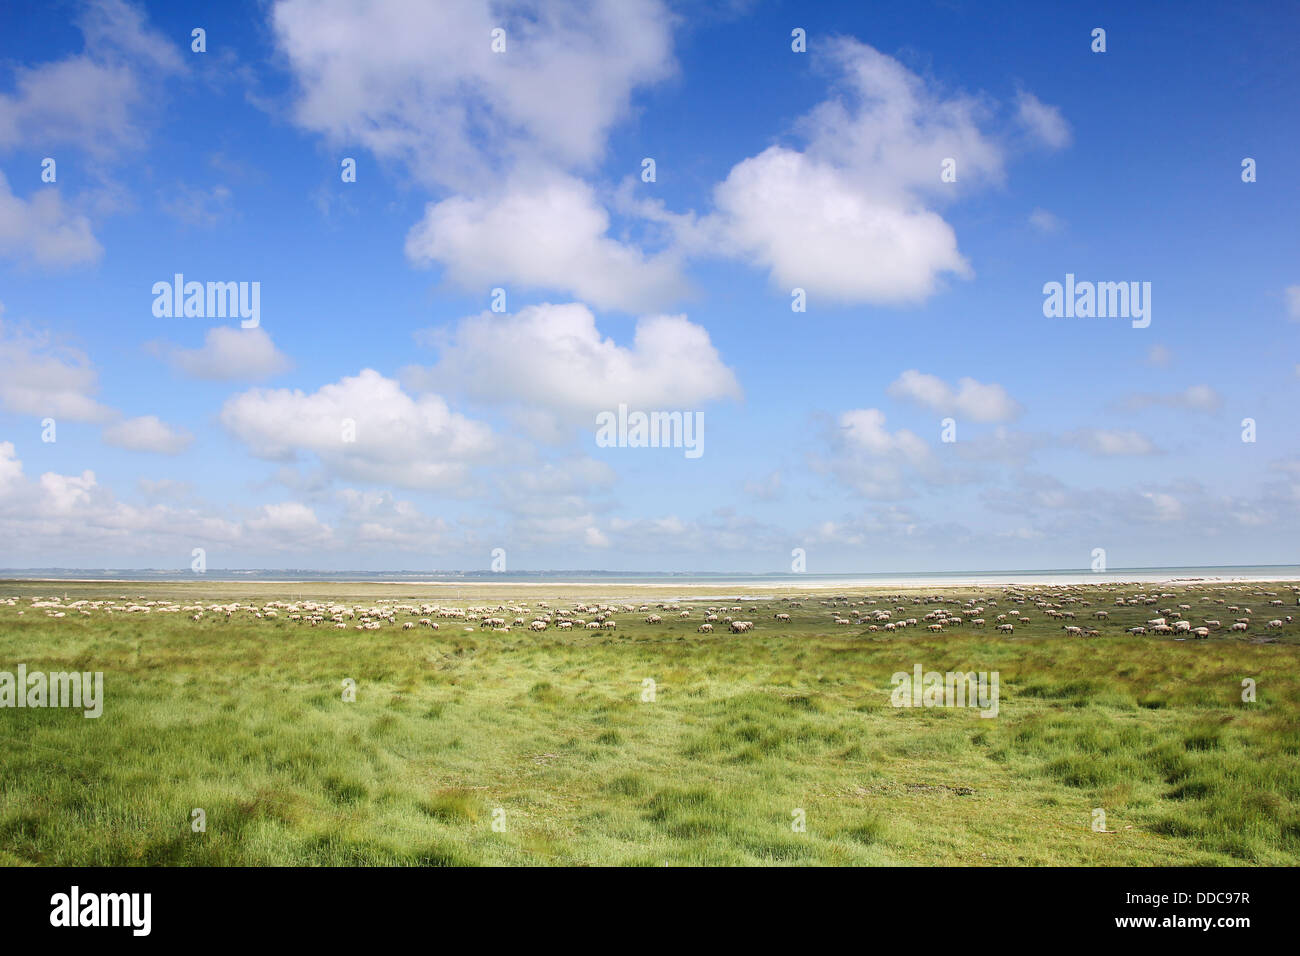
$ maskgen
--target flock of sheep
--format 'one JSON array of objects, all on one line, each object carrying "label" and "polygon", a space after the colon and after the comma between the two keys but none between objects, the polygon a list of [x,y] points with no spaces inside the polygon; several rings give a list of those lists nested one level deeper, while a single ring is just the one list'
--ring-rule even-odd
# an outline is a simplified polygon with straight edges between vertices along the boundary
[{"label": "flock of sheep", "polygon": [[[1275,610],[1286,603],[1276,591],[1200,583],[1184,584],[1182,593],[1166,590],[1131,593],[1121,585],[1079,585],[1007,587],[961,601],[947,595],[897,594],[855,597],[837,595],[817,601],[834,625],[857,627],[876,633],[921,626],[934,633],[957,627],[983,628],[991,621],[998,631],[1009,634],[1032,620],[1030,609],[1048,619],[1060,621],[1066,636],[1093,637],[1109,624],[1113,608],[1143,608],[1168,603],[1143,623],[1125,628],[1130,635],[1181,635],[1201,639],[1224,627],[1221,619],[1231,614],[1228,631],[1246,633],[1254,622],[1252,608],[1240,602],[1245,598]],[[578,602],[553,609],[545,602],[462,607],[382,601],[372,605],[307,600],[254,603],[181,603],[165,600],[128,601],[125,595],[116,600],[75,600],[33,597],[22,611],[40,610],[50,617],[138,614],[186,614],[194,623],[284,619],[294,624],[374,631],[388,625],[408,630],[423,627],[437,630],[445,623],[506,634],[519,627],[535,632],[557,629],[615,630],[618,614],[644,614],[645,625],[661,625],[665,614],[687,620],[697,614],[704,619],[695,630],[708,635],[718,626],[738,635],[755,629],[754,620],[742,619],[743,604],[683,608],[679,602],[605,604]],[[777,626],[792,623],[791,609],[802,608],[806,597],[765,600]],[[1277,631],[1293,623],[1292,615],[1267,618],[1264,628]],[[1290,600],[1300,604],[1300,585],[1290,585]],[[18,597],[0,599],[0,606],[17,606]],[[748,606],[749,613],[762,613],[757,605]],[[1071,623],[1082,615],[1089,623]],[[1099,600],[1112,610],[1094,606]]]},{"label": "flock of sheep", "polygon": [[[43,610],[48,617],[63,618],[71,614],[83,616],[125,614],[186,614],[193,622],[220,622],[285,619],[290,622],[312,626],[329,624],[338,629],[377,630],[386,625],[399,625],[406,630],[422,627],[438,630],[443,622],[463,623],[466,630],[480,629],[509,634],[513,626],[539,632],[552,627],[559,629],[613,630],[617,625],[615,613],[650,612],[651,605],[575,603],[571,608],[551,609],[547,602],[539,602],[535,610],[524,604],[502,604],[478,607],[447,607],[436,604],[404,604],[382,601],[375,605],[347,605],[337,602],[297,601],[290,602],[187,604],[162,599],[130,602],[124,594],[119,600],[78,600],[69,602],[55,597],[33,597],[22,615],[29,609]],[[738,634],[754,628],[753,622],[736,620],[731,614],[743,611],[741,606],[708,608],[699,632],[710,633],[719,621]],[[658,603],[655,608],[687,619],[693,613],[676,603]],[[18,605],[19,597],[0,599],[0,606]],[[662,615],[651,613],[645,619],[646,623],[661,623]]]},{"label": "flock of sheep", "polygon": [[[1009,607],[1006,611],[996,610],[993,621],[999,632],[1014,633],[1016,625],[1029,624],[1033,619],[1027,611],[1010,605],[1031,605],[1047,619],[1064,621],[1060,628],[1069,636],[1099,637],[1101,627],[1110,623],[1110,609],[1088,610],[1098,598],[1120,608],[1144,607],[1168,601],[1193,600],[1206,610],[1220,606],[1237,616],[1228,627],[1235,632],[1247,632],[1252,624],[1252,608],[1239,604],[1229,604],[1230,597],[1216,597],[1217,592],[1240,596],[1245,592],[1274,609],[1287,604],[1276,591],[1206,584],[1188,584],[1183,595],[1172,591],[1127,593],[1122,585],[1099,586],[1093,585],[1036,586],[1031,588],[1003,587],[1001,598]],[[981,596],[961,602],[941,595],[926,596],[897,594],[857,599],[841,596],[819,602],[826,607],[850,609],[847,616],[838,610],[831,613],[835,625],[865,627],[868,632],[893,631],[909,627],[924,626],[931,632],[941,632],[947,627],[986,627],[988,608],[998,609],[1000,598]],[[1191,618],[1193,603],[1177,603],[1157,610],[1158,617],[1147,619],[1145,624],[1126,628],[1129,634],[1185,635],[1204,639],[1224,625],[1217,617],[1202,617],[1202,626],[1196,626]],[[917,605],[954,604],[953,608],[938,607],[918,617],[901,617]],[[1292,614],[1266,620],[1266,629],[1280,629],[1294,622]],[[1091,616],[1092,626],[1071,624],[1081,613]],[[1300,585],[1290,585],[1291,599],[1300,605]],[[777,612],[775,619],[789,621],[789,615]],[[895,607],[879,607],[882,602]]]}]

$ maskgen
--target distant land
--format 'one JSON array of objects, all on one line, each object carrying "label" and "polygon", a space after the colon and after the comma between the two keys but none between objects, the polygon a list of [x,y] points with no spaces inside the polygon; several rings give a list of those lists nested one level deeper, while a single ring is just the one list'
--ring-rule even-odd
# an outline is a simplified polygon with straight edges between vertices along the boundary
[{"label": "distant land", "polygon": [[1244,565],[1118,568],[1097,572],[1079,568],[1035,569],[862,572],[833,573],[617,571],[587,569],[495,572],[487,570],[440,570],[326,571],[311,569],[210,569],[201,575],[187,569],[86,569],[48,568],[0,569],[0,580],[31,581],[140,581],[289,582],[336,581],[485,585],[500,584],[603,584],[705,586],[733,583],[737,585],[804,588],[887,586],[918,586],[930,582],[937,584],[1007,584],[1216,580],[1225,581],[1300,581],[1300,565]]}]

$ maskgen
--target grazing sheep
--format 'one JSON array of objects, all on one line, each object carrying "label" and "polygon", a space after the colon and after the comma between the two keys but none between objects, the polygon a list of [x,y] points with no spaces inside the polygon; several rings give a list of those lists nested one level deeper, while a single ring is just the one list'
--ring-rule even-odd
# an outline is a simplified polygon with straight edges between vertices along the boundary
[{"label": "grazing sheep", "polygon": [[713,624],[709,623],[702,623],[696,630],[700,633],[711,633],[713,630]]}]

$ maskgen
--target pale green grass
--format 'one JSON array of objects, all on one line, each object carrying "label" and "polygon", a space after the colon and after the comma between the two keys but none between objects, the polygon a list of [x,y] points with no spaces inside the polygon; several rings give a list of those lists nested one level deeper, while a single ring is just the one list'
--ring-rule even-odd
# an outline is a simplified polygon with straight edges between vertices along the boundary
[{"label": "pale green grass", "polygon": [[[1124,635],[1122,627],[1155,614],[1152,609],[1110,608],[1111,594],[1093,601],[1113,614],[1099,639],[1067,638],[1041,614],[1011,637],[990,631],[872,633],[832,624],[830,611],[808,596],[789,626],[775,624],[768,603],[747,595],[758,630],[750,635],[696,634],[701,613],[651,626],[624,612],[616,632],[480,633],[444,621],[440,630],[358,632],[275,621],[195,624],[182,614],[47,618],[39,610],[0,606],[0,670],[103,670],[107,702],[98,721],[64,710],[0,709],[0,862],[11,864],[324,865],[591,864],[1067,865],[1296,864],[1300,856],[1300,628],[1288,625],[1276,644],[1230,638],[1182,642]],[[0,593],[216,600],[305,596],[442,601],[410,586],[0,585]],[[920,663],[928,670],[1000,671],[1000,716],[983,720],[970,710],[892,708],[890,676]],[[1240,701],[1245,676],[1258,682],[1258,702]],[[192,833],[189,814],[204,808],[208,831]],[[1108,834],[1090,829],[1096,807],[1105,809]],[[1262,606],[1252,584],[1231,602]],[[357,701],[342,701],[342,679],[356,680]],[[641,702],[644,678],[657,682],[656,701]],[[796,808],[806,815],[807,833],[791,830]],[[492,829],[497,809],[504,811],[504,833]]]}]

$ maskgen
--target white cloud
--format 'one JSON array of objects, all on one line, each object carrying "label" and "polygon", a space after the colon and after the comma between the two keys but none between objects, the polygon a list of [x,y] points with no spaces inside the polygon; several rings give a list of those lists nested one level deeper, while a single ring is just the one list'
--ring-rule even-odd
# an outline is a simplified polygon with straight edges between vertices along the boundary
[{"label": "white cloud", "polygon": [[0,538],[6,541],[6,554],[15,562],[56,561],[72,567],[92,554],[108,559],[145,555],[149,562],[161,561],[163,567],[188,567],[192,547],[206,547],[210,564],[240,547],[244,554],[267,554],[296,547],[305,555],[318,556],[320,548],[330,543],[348,545],[354,542],[331,542],[329,528],[315,521],[311,509],[295,502],[262,506],[244,520],[234,520],[194,508],[182,508],[160,503],[139,507],[116,500],[110,491],[99,484],[92,470],[69,476],[47,471],[34,481],[26,480],[11,443],[0,443]]},{"label": "white cloud", "polygon": [[1207,384],[1198,384],[1175,393],[1133,393],[1121,400],[1120,407],[1130,410],[1138,410],[1151,406],[1160,406],[1207,412],[1215,411],[1222,406],[1222,398],[1218,392]]},{"label": "white cloud", "polygon": [[[93,157],[84,172],[98,182],[78,196],[80,207],[93,212],[108,212],[121,204],[121,188],[108,183],[103,169],[122,151],[143,146],[145,137],[139,121],[146,105],[157,107],[158,92],[149,88],[159,80],[183,69],[178,52],[162,35],[147,28],[140,10],[120,0],[98,0],[85,4],[75,20],[85,39],[85,52],[31,67],[21,65],[13,69],[13,92],[0,94],[0,152],[39,147],[60,163],[68,146],[80,148]],[[58,186],[42,184],[26,200],[14,195],[4,175],[0,173],[0,255],[49,267],[66,267],[97,261],[103,252],[86,215],[65,205]]]},{"label": "white cloud", "polygon": [[76,145],[102,160],[121,150],[141,146],[144,140],[136,119],[146,105],[156,105],[156,97],[145,88],[155,78],[182,70],[182,61],[175,47],[161,34],[146,28],[142,12],[121,0],[98,0],[87,4],[76,22],[86,40],[84,53],[34,67],[19,67],[14,70],[14,93],[0,95],[0,150],[28,144]]},{"label": "white cloud", "polygon": [[1113,430],[1090,428],[1073,430],[1062,437],[1064,442],[1099,456],[1143,456],[1156,454],[1160,451],[1148,437],[1134,430]]},{"label": "white cloud", "polygon": [[872,498],[900,498],[914,493],[920,479],[938,476],[938,466],[927,443],[911,430],[888,431],[885,414],[877,408],[847,410],[840,415],[831,443],[831,458],[825,463],[814,460],[813,467],[819,470],[826,466],[844,484],[859,494]]},{"label": "white cloud", "polygon": [[1059,108],[1044,104],[1032,93],[1021,91],[1017,97],[1017,119],[1022,127],[1041,143],[1053,149],[1059,149],[1068,146],[1072,139],[1070,127],[1061,114]]},{"label": "white cloud", "polygon": [[5,175],[0,171],[0,255],[49,267],[68,267],[97,261],[104,250],[94,235],[89,218],[68,208],[63,202],[59,191],[50,185],[35,189],[28,201],[12,194]]},{"label": "white cloud", "polygon": [[77,350],[53,345],[47,335],[29,333],[0,322],[0,406],[19,414],[83,422],[106,422],[116,415],[113,409],[99,403],[92,395],[98,390],[98,376],[85,355]]},{"label": "white cloud", "polygon": [[1156,520],[1169,522],[1182,520],[1185,516],[1185,510],[1181,501],[1173,495],[1161,492],[1144,492],[1142,496],[1149,501],[1152,507],[1152,515]]},{"label": "white cloud", "polygon": [[294,551],[309,547],[321,547],[329,544],[333,535],[332,529],[321,522],[311,508],[299,502],[286,502],[262,506],[257,516],[247,520],[246,525],[249,531],[262,537],[277,550]]},{"label": "white cloud", "polygon": [[20,481],[23,475],[21,461],[16,458],[15,446],[10,442],[0,442],[0,492],[6,491]]},{"label": "white cloud", "polygon": [[214,326],[206,332],[203,347],[194,350],[174,349],[167,353],[168,361],[179,371],[193,378],[222,381],[259,381],[276,375],[291,367],[288,358],[277,349],[268,333],[261,327],[246,329],[227,326]]},{"label": "white cloud", "polygon": [[936,291],[939,274],[972,275],[970,267],[958,251],[954,230],[937,214],[902,199],[874,197],[846,173],[791,150],[773,146],[760,155],[737,165],[715,191],[716,216],[727,246],[767,267],[774,284],[784,289],[803,288],[811,295],[838,302],[902,303],[923,300]]},{"label": "white cloud", "polygon": [[[520,157],[532,164],[572,168],[600,159],[609,128],[626,114],[633,89],[668,77],[674,70],[671,47],[672,14],[657,0],[592,0],[588,2],[406,3],[387,0],[362,6],[347,0],[279,0],[271,14],[277,43],[287,58],[298,85],[297,122],[338,142],[359,143],[377,155],[407,162],[414,175],[428,183],[478,191],[489,186]],[[490,30],[505,28],[508,50],[499,54],[490,50]]]},{"label": "white cloud", "polygon": [[453,197],[428,206],[423,219],[408,234],[405,254],[417,264],[442,263],[447,277],[462,287],[482,289],[496,284],[559,290],[597,306],[635,311],[657,308],[681,296],[687,290],[677,257],[669,253],[650,256],[609,236],[609,217],[590,186],[572,177],[556,175],[512,182],[501,194],[480,198]]},{"label": "white cloud", "polygon": [[1161,344],[1155,344],[1149,349],[1146,362],[1153,366],[1165,368],[1172,364],[1173,358],[1173,353],[1169,348]]},{"label": "white cloud", "polygon": [[[942,93],[893,59],[854,39],[827,40],[821,55],[843,79],[842,87],[798,125],[808,144],[803,153],[776,145],[734,167],[715,193],[716,212],[701,224],[699,236],[709,236],[730,255],[757,259],[781,288],[804,287],[810,294],[844,302],[903,303],[924,300],[936,291],[941,275],[971,276],[971,269],[958,250],[955,232],[927,203],[943,202],[968,185],[1000,181],[1003,175],[1002,148],[980,128],[989,112],[976,98]],[[950,158],[956,160],[957,183],[940,182],[941,163]]]},{"label": "white cloud", "polygon": [[[220,422],[257,457],[290,462],[303,453],[314,454],[329,472],[354,480],[429,490],[466,490],[471,465],[486,460],[496,448],[496,440],[487,426],[451,411],[442,397],[431,394],[410,397],[396,382],[366,368],[357,374],[308,394],[300,390],[253,389],[227,399],[220,413]],[[355,423],[354,440],[348,441],[347,421]]]},{"label": "white cloud", "polygon": [[1038,207],[1031,212],[1028,222],[1042,233],[1057,233],[1064,229],[1065,223],[1056,215],[1045,209]]},{"label": "white cloud", "polygon": [[219,184],[206,188],[180,184],[161,197],[160,204],[163,210],[181,222],[191,226],[210,227],[232,217],[234,213],[232,206],[233,193],[229,187]]},{"label": "white cloud", "polygon": [[529,306],[512,315],[485,313],[463,319],[454,329],[425,337],[440,348],[439,362],[430,369],[409,368],[403,375],[414,386],[456,390],[481,401],[519,406],[533,413],[529,418],[539,433],[554,419],[570,424],[594,424],[594,412],[617,409],[620,402],[639,410],[695,409],[712,400],[741,396],[734,373],[723,363],[706,330],[683,316],[655,316],[639,319],[631,346],[622,346],[601,335],[592,312],[585,305],[575,304]]},{"label": "white cloud", "polygon": [[177,429],[161,421],[157,416],[148,415],[115,422],[104,429],[103,440],[108,444],[128,450],[152,452],[170,455],[178,454],[186,449],[193,440],[193,436],[181,429]]},{"label": "white cloud", "polygon": [[916,403],[938,413],[978,422],[1005,422],[1018,416],[1022,410],[999,383],[983,384],[970,377],[960,378],[955,389],[940,378],[911,369],[904,372],[887,390],[892,397]]},{"label": "white cloud", "polygon": [[1291,285],[1285,290],[1286,306],[1289,318],[1293,320],[1300,321],[1300,285]]},{"label": "white cloud", "polygon": [[171,479],[157,479],[139,478],[136,485],[144,495],[151,498],[182,499],[191,495],[195,489],[190,482]]},{"label": "white cloud", "polygon": [[1050,435],[1011,429],[1000,425],[990,430],[973,436],[959,434],[960,440],[953,446],[959,455],[970,461],[1024,465],[1031,457],[1034,452],[1050,444],[1053,439]]},{"label": "white cloud", "polygon": [[911,463],[919,463],[930,459],[930,450],[928,444],[912,432],[905,429],[890,433],[885,427],[886,416],[880,410],[872,408],[847,411],[840,416],[839,423],[850,447],[861,450],[874,457],[898,456]]}]

